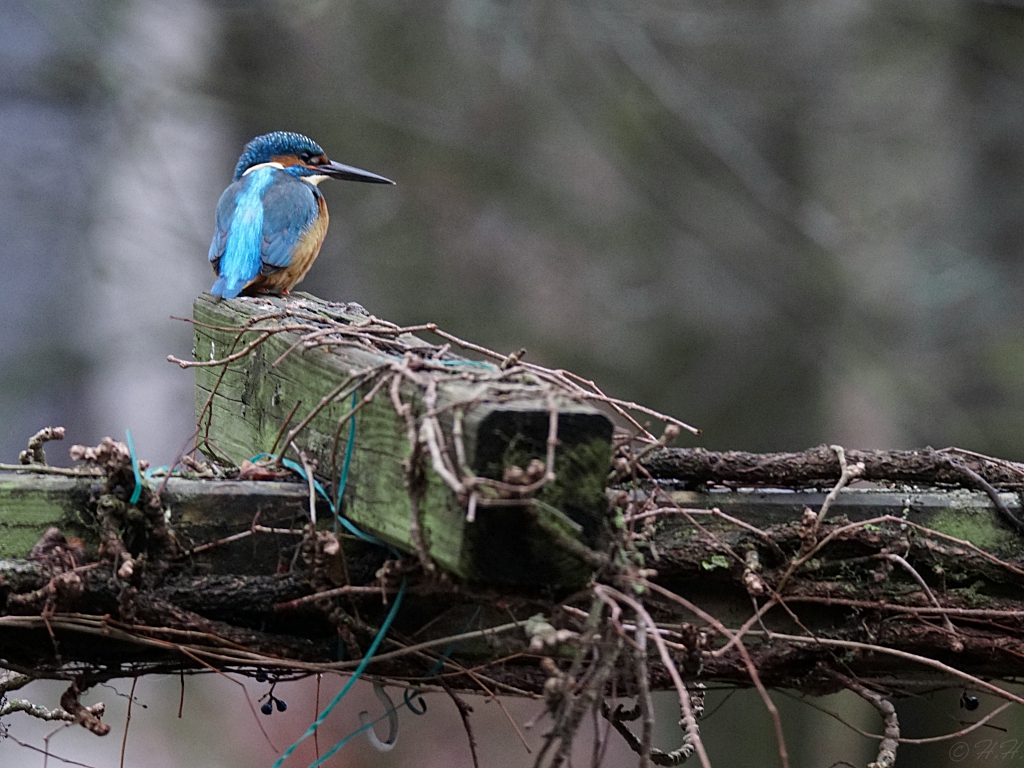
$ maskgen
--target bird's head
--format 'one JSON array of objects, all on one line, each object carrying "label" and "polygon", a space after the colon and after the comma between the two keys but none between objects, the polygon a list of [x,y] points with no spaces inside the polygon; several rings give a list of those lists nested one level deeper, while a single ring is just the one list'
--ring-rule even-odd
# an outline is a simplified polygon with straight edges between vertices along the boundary
[{"label": "bird's head", "polygon": [[313,184],[317,184],[326,178],[332,178],[373,183],[394,184],[391,180],[364,170],[331,161],[317,143],[304,135],[292,132],[278,131],[255,137],[246,145],[237,163],[233,179],[237,181],[256,167],[271,165],[282,168],[288,172]]}]

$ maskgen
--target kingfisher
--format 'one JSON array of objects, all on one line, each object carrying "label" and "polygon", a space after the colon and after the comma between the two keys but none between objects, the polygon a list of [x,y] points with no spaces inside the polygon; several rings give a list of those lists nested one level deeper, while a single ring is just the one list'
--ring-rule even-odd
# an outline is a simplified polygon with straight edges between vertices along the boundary
[{"label": "kingfisher", "polygon": [[317,257],[328,227],[328,212],[325,200],[317,185],[328,178],[383,184],[395,184],[385,177],[329,160],[321,146],[300,133],[278,131],[255,137],[246,145],[237,163],[232,182],[221,195],[216,211],[216,228],[208,256],[217,276],[210,293],[217,297],[233,298],[243,293],[287,293],[304,278]]}]

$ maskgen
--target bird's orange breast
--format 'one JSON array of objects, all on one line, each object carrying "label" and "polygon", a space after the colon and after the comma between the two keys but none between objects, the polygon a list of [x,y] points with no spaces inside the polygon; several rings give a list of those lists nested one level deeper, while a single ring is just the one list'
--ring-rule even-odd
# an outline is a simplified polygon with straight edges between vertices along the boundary
[{"label": "bird's orange breast", "polygon": [[292,253],[289,265],[273,274],[261,275],[254,280],[252,285],[256,290],[285,291],[289,291],[302,280],[317,258],[328,228],[329,216],[325,200],[322,196],[318,196],[319,215],[314,221],[300,236]]}]

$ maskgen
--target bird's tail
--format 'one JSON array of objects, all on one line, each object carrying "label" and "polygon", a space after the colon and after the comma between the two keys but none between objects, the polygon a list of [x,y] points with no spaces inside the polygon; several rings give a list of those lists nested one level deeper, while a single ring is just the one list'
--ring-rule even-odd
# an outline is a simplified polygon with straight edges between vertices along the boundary
[{"label": "bird's tail", "polygon": [[214,283],[210,291],[213,296],[228,299],[237,297],[245,287],[247,282],[245,279],[233,278],[228,276],[222,275]]}]

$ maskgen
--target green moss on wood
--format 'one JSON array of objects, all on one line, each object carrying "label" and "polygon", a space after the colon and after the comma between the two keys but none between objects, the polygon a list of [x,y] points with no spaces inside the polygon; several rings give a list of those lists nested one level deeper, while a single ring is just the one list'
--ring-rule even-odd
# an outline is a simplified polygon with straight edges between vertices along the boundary
[{"label": "green moss on wood", "polygon": [[957,496],[950,494],[954,504],[947,510],[934,514],[929,523],[929,527],[953,537],[967,541],[984,550],[1001,558],[1024,559],[1024,539],[1004,521],[1000,519],[994,508],[983,508],[965,503],[956,503]]},{"label": "green moss on wood", "polygon": [[34,475],[3,472],[0,476],[0,558],[25,558],[48,527],[57,526],[67,533],[76,535],[95,545],[94,539],[79,521],[78,513],[88,500],[88,482],[57,476]]}]

